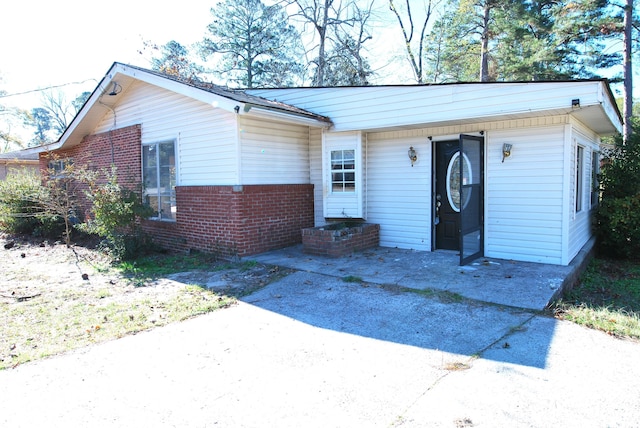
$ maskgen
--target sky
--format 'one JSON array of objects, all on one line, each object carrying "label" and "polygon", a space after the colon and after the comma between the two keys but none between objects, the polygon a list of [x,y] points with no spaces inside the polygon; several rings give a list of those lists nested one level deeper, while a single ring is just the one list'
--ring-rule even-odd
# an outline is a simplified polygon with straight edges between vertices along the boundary
[{"label": "sky", "polygon": [[[170,2],[159,2],[155,0],[112,0],[108,2],[96,2],[88,0],[3,0],[0,4],[0,60],[0,90],[6,91],[10,96],[0,98],[0,104],[29,109],[43,105],[40,88],[61,87],[70,101],[84,91],[93,91],[113,63],[118,62],[150,68],[149,58],[154,54],[148,50],[141,54],[146,40],[161,46],[174,39],[186,47],[201,40],[207,32],[206,27],[214,19],[210,11],[218,0],[182,0]],[[377,52],[385,52],[385,55],[371,55],[370,60],[374,69],[380,68],[382,83],[414,83],[409,76],[394,72],[393,68],[401,65],[408,70],[397,23],[392,20],[376,25],[373,41]]]},{"label": "sky", "polygon": [[[96,2],[88,0],[5,0],[0,3],[0,14],[2,21],[0,28],[0,89],[12,94],[31,91],[52,86],[64,85],[65,89],[74,94],[93,90],[115,61],[150,68],[148,58],[139,53],[145,40],[162,45],[173,39],[186,46],[203,38],[207,26],[213,19],[210,10],[215,0],[182,0],[170,2],[161,2],[149,0],[111,0],[107,2]],[[41,105],[39,92],[32,92],[25,95],[0,98],[2,104],[30,108]],[[84,82],[70,85],[74,82]]]},{"label": "sky", "polygon": [[[0,5],[0,15],[3,19],[0,28],[0,89],[10,94],[18,94],[52,86],[64,85],[65,91],[77,95],[84,91],[92,91],[114,62],[118,62],[150,68],[149,58],[154,54],[147,49],[144,56],[140,53],[146,40],[160,46],[174,39],[185,47],[201,40],[207,32],[207,25],[212,22],[213,16],[210,11],[218,0],[183,0],[162,3],[150,0],[112,0],[107,3],[98,3],[87,0],[4,0]],[[29,109],[41,105],[41,97],[38,91],[27,94],[0,98],[1,103]],[[401,40],[396,24],[376,27],[377,49],[381,43],[388,43],[391,34],[398,37],[390,39]]]},{"label": "sky", "polygon": [[[43,105],[43,90],[51,89],[53,95],[60,89],[69,103],[84,91],[92,92],[115,61],[150,69],[150,58],[159,54],[143,47],[146,40],[160,47],[173,39],[187,47],[203,39],[207,32],[207,27],[214,19],[210,9],[220,0],[182,0],[170,2],[159,2],[155,0],[111,0],[107,3],[88,0],[1,0],[0,5],[0,90],[7,94],[0,98],[0,104],[8,108],[15,107],[27,110]],[[4,128],[27,143],[33,136],[33,130],[22,125],[17,119],[5,114],[0,120],[6,120]],[[398,30],[388,25],[386,28],[377,28],[377,41],[389,40],[388,34]],[[263,0],[267,5],[280,0]]]}]

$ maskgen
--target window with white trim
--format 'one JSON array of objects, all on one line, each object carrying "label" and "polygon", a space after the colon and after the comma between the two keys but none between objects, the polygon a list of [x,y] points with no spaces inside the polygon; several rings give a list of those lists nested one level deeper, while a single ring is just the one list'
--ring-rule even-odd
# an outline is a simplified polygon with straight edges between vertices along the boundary
[{"label": "window with white trim", "polygon": [[575,212],[579,212],[582,211],[583,205],[582,197],[583,193],[584,161],[584,147],[580,146],[577,146],[576,155],[575,182]]},{"label": "window with white trim", "polygon": [[322,168],[323,176],[323,213],[325,218],[364,218],[363,199],[365,187],[363,170],[365,166],[362,147],[364,139],[362,133],[358,131],[338,132],[323,131],[323,164]]},{"label": "window with white trim", "polygon": [[176,175],[175,152],[175,141],[166,141],[155,143],[142,145],[143,194],[145,202],[157,213],[152,218],[163,220],[175,220],[177,210],[175,193]]},{"label": "window with white trim", "polygon": [[62,158],[60,159],[54,159],[49,161],[48,164],[49,173],[51,178],[62,178],[67,176],[69,171],[73,166],[73,158]]},{"label": "window with white trim", "polygon": [[355,162],[355,150],[331,150],[331,188],[333,193],[355,192],[356,185],[356,181],[355,177],[356,173]]},{"label": "window with white trim", "polygon": [[600,181],[599,183],[600,164],[599,153],[596,151],[592,151],[591,162],[591,193],[590,195],[591,207],[595,207],[599,203],[600,193]]}]

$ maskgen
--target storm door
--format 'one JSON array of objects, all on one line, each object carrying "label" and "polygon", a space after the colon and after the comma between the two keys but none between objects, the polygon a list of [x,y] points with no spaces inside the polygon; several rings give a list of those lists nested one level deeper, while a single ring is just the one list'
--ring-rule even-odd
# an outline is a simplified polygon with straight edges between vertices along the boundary
[{"label": "storm door", "polygon": [[434,205],[434,221],[435,249],[456,250],[460,252],[460,265],[483,255],[483,137],[460,135],[459,140],[435,142]]},{"label": "storm door", "polygon": [[461,134],[459,142],[460,146],[460,168],[462,172],[459,183],[460,189],[460,265],[466,264],[479,257],[483,256],[484,243],[483,216],[484,188],[483,184],[484,180],[484,146],[484,138],[480,137]]}]

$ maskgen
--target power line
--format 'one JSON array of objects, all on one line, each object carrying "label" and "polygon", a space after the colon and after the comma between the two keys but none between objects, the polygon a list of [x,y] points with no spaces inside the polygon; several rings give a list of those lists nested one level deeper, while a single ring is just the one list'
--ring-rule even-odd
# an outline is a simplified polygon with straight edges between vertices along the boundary
[{"label": "power line", "polygon": [[48,87],[30,90],[22,92],[10,94],[0,94],[0,98],[6,98],[16,96],[24,95],[36,92],[41,92],[47,90],[59,88],[72,85],[76,85],[84,83],[92,80],[96,82],[98,81],[95,79],[92,78],[81,81],[75,82],[71,82],[58,85],[53,85]]}]

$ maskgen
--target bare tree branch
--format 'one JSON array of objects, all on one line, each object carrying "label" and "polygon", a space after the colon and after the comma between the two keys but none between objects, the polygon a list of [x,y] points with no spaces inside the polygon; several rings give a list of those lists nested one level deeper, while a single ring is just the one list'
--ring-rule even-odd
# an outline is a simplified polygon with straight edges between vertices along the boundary
[{"label": "bare tree branch", "polygon": [[409,24],[409,28],[407,29],[399,11],[394,3],[394,0],[389,0],[389,7],[396,17],[400,26],[404,39],[407,55],[416,79],[418,83],[423,83],[424,76],[423,63],[423,55],[426,31],[432,13],[433,7],[438,3],[431,0],[426,0],[426,15],[421,27],[420,38],[418,42],[417,55],[414,53],[414,49],[412,45],[414,30],[413,16],[409,0],[405,0],[407,17]]},{"label": "bare tree branch", "polygon": [[356,1],[351,0],[344,4],[340,1],[330,0],[289,0],[289,4],[296,5],[299,11],[293,16],[298,16],[305,21],[304,25],[309,24],[313,26],[315,33],[319,36],[318,46],[318,54],[316,59],[309,61],[316,64],[315,77],[313,82],[314,86],[324,86],[328,52],[331,47],[329,42],[333,41],[332,37],[337,37],[336,34],[343,25],[354,26],[355,18],[346,14],[349,7],[357,7]]}]

